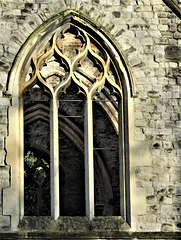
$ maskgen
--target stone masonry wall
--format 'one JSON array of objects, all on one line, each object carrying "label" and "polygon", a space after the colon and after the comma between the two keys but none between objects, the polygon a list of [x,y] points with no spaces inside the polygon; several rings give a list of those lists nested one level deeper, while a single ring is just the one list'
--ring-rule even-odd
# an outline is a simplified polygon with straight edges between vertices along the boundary
[{"label": "stone masonry wall", "polygon": [[134,136],[132,146],[133,152],[135,153],[137,161],[131,163],[131,175],[134,180],[135,187],[134,191],[135,195],[131,199],[138,199],[136,193],[140,191],[144,192],[144,196],[138,204],[140,209],[142,208],[142,201],[146,203],[145,210],[133,210],[133,229],[137,231],[180,231],[181,227],[180,211],[181,193],[181,123],[180,119],[181,113],[181,46],[181,22],[165,4],[162,0],[85,0],[81,1],[75,0],[62,1],[54,0],[51,1],[47,0],[0,0],[0,231],[8,230],[10,223],[10,216],[3,216],[2,207],[2,203],[3,199],[1,190],[10,186],[10,167],[6,161],[6,154],[8,154],[8,149],[6,149],[6,137],[8,134],[8,108],[10,104],[10,99],[5,93],[8,75],[14,59],[20,48],[32,32],[46,20],[52,16],[66,9],[74,9],[81,12],[103,27],[108,34],[112,36],[120,47],[124,52],[132,69],[138,94],[134,101],[134,120]]}]

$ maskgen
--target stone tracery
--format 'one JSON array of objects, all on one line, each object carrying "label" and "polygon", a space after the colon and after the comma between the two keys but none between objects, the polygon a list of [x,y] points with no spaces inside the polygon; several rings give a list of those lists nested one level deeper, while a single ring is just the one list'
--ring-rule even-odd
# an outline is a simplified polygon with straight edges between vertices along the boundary
[{"label": "stone tracery", "polygon": [[49,40],[40,51],[38,48],[32,58],[26,79],[23,85],[22,89],[25,89],[30,86],[36,84],[45,86],[52,94],[66,91],[67,87],[69,86],[71,81],[74,81],[84,93],[85,95],[89,94],[93,95],[97,92],[100,92],[104,85],[106,80],[112,87],[114,92],[121,94],[120,86],[117,85],[110,67],[110,58],[106,50],[101,47],[100,43],[96,42],[97,46],[93,42],[90,36],[83,30],[78,29],[76,26],[65,25],[59,30],[51,36]]}]

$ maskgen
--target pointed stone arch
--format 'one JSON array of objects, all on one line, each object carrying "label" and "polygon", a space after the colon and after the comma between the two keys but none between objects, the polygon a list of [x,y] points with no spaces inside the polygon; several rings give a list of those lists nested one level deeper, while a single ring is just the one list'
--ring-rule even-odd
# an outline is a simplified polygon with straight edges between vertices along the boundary
[{"label": "pointed stone arch", "polygon": [[[3,210],[5,215],[11,215],[12,223],[12,229],[16,229],[19,221],[24,215],[24,199],[23,168],[23,160],[24,156],[23,151],[23,109],[22,94],[25,89],[30,86],[36,84],[36,77],[25,81],[29,69],[33,58],[33,64],[41,65],[41,61],[37,60],[38,53],[45,44],[56,35],[58,31],[66,31],[71,25],[80,30],[81,34],[88,37],[90,39],[103,51],[106,56],[105,65],[98,55],[96,57],[104,73],[104,81],[96,82],[95,87],[90,88],[88,91],[100,92],[105,81],[108,81],[118,95],[120,95],[120,103],[117,111],[121,117],[117,120],[118,130],[123,134],[119,137],[120,145],[120,183],[121,199],[120,203],[121,207],[121,211],[120,215],[131,225],[130,194],[130,181],[129,158],[129,110],[129,106],[128,102],[130,97],[134,97],[136,93],[133,76],[130,68],[126,59],[121,51],[103,29],[99,27],[89,19],[77,12],[73,11],[66,11],[59,14],[47,21],[32,33],[20,50],[16,57],[12,68],[9,75],[7,90],[12,96],[12,105],[9,111],[10,120],[9,123],[9,135],[7,139],[7,161],[11,168],[11,188],[4,190],[4,199],[14,195],[14,201],[11,206],[7,205],[7,201],[2,202],[4,205]],[[69,84],[67,80],[59,84],[54,88],[49,86],[43,79],[39,84],[43,84],[46,89],[51,95],[58,94],[60,89],[65,91]],[[115,81],[108,80],[109,78],[106,72],[109,66],[110,61],[114,69],[116,78]],[[74,80],[85,93],[87,88],[75,79]],[[69,71],[71,74],[76,66],[69,63]],[[89,105],[87,105],[87,119],[91,119]],[[110,116],[111,109],[108,105],[107,109],[103,106],[108,115]],[[90,213],[89,218],[92,219],[94,213]],[[88,204],[87,211],[90,212],[90,204]],[[87,138],[90,136],[91,132],[87,132]],[[87,161],[89,161],[90,157],[88,152]],[[87,125],[92,125],[91,120]],[[59,123],[55,120],[54,125]],[[95,57],[93,51],[91,56]],[[33,71],[37,71],[35,66]],[[76,61],[81,60],[82,56]],[[45,54],[50,50],[46,50]],[[64,61],[68,61],[65,57]],[[83,41],[88,41],[84,39]],[[90,46],[88,50],[90,51]]]}]

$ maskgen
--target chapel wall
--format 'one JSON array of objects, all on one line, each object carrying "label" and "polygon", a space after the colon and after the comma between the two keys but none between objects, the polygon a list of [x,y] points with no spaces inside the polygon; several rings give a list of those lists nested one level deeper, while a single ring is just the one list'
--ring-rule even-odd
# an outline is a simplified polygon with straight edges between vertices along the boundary
[{"label": "chapel wall", "polygon": [[10,230],[11,218],[3,214],[3,189],[11,187],[11,167],[6,160],[8,152],[6,148],[6,140],[9,134],[8,117],[8,109],[11,105],[11,95],[6,90],[8,82],[8,75],[18,52],[29,36],[46,20],[64,10],[71,9],[79,11],[100,26],[115,42],[119,48],[123,51],[132,70],[137,95],[130,99],[129,108],[133,110],[128,117],[132,127],[130,131],[130,162],[131,192],[132,230],[139,231],[180,231],[181,226],[180,217],[181,185],[181,170],[180,166],[181,150],[181,131],[180,110],[181,100],[180,95],[181,89],[181,22],[173,12],[162,0],[133,0],[123,1],[89,0],[79,1],[35,0],[27,1],[19,0],[15,1],[1,0],[0,5],[0,231]]}]

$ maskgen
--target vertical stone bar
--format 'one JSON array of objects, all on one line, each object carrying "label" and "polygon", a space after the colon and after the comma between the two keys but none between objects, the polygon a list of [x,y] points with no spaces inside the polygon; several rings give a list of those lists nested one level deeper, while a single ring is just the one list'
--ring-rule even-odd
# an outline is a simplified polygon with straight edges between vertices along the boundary
[{"label": "vertical stone bar", "polygon": [[19,145],[20,143],[19,152],[19,156],[21,160],[20,160],[19,164],[20,172],[19,176],[20,188],[20,205],[19,203],[20,209],[20,219],[22,219],[24,215],[24,174],[21,173],[24,173],[24,119],[23,115],[24,115],[23,103],[23,99],[22,97],[18,100],[20,101],[19,108],[19,120],[21,124],[19,126]]},{"label": "vertical stone bar", "polygon": [[126,204],[125,210],[126,216],[126,220],[131,227],[131,217],[130,192],[130,165],[129,158],[130,160],[129,153],[129,124],[128,105],[128,101],[127,96],[125,96],[125,100],[123,108],[124,108],[125,115],[124,116],[124,139],[125,145],[124,149],[125,149],[124,153],[125,163],[125,206]]},{"label": "vertical stone bar", "polygon": [[92,101],[91,96],[88,95],[85,104],[85,120],[84,127],[85,155],[85,182],[86,202],[86,215],[91,221],[94,216],[94,170],[93,151],[93,125],[92,106]]},{"label": "vertical stone bar", "polygon": [[59,136],[58,117],[58,101],[55,94],[51,100],[50,109],[50,163],[51,161],[50,166],[51,186],[51,216],[56,220],[57,220],[60,214],[59,193]]},{"label": "vertical stone bar", "polygon": [[122,99],[119,99],[118,102],[118,124],[119,134],[118,132],[119,140],[119,166],[120,184],[120,214],[125,220],[125,176],[124,171],[125,173],[124,153],[124,149],[123,132],[123,112]]}]

